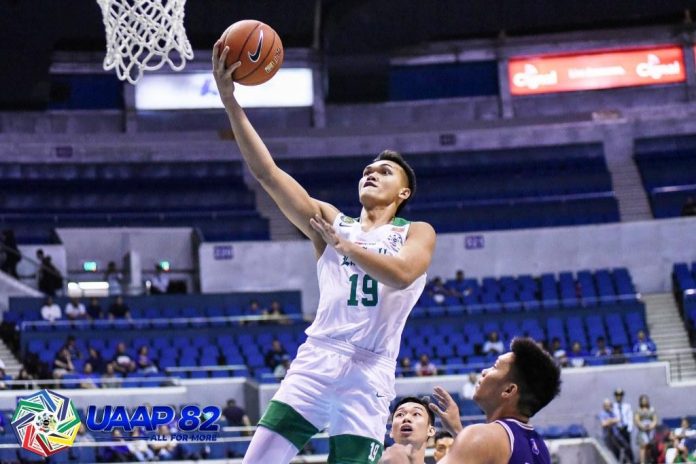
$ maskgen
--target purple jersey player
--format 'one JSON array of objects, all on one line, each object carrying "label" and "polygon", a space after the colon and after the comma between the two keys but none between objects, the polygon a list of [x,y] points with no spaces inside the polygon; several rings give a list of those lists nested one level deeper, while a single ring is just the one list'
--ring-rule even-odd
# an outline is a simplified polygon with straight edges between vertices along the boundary
[{"label": "purple jersey player", "polygon": [[[483,371],[473,398],[486,415],[487,423],[473,425],[463,428],[459,419],[459,411],[452,397],[443,388],[435,387],[434,395],[439,404],[431,403],[430,408],[442,418],[443,423],[456,437],[454,444],[440,464],[550,464],[550,455],[541,437],[528,422],[533,415],[548,404],[560,391],[560,370],[550,356],[530,338],[515,338],[511,344],[511,351],[498,357],[493,366]],[[404,454],[404,461],[392,460],[393,463],[409,463],[408,455]]]}]

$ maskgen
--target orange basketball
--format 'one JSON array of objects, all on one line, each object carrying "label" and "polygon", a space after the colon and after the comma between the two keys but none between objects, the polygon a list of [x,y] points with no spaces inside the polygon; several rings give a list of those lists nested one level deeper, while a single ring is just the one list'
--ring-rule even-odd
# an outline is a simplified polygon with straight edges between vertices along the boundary
[{"label": "orange basketball", "polygon": [[233,24],[224,31],[221,37],[223,50],[226,45],[230,48],[226,61],[228,66],[238,61],[242,63],[232,76],[235,82],[245,85],[257,85],[265,82],[272,78],[282,65],[284,56],[284,50],[280,37],[271,27],[257,20],[242,20]]}]

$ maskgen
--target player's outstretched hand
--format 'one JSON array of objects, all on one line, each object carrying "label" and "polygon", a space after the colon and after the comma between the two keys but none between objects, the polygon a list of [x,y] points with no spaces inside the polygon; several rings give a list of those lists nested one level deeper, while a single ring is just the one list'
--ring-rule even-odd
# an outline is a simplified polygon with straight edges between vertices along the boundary
[{"label": "player's outstretched hand", "polygon": [[414,464],[413,446],[411,444],[407,445],[395,444],[386,449],[381,458],[378,464]]},{"label": "player's outstretched hand", "polygon": [[336,249],[338,253],[345,254],[346,249],[344,249],[347,244],[336,232],[332,225],[317,213],[313,218],[310,218],[310,225],[322,238],[328,245]]},{"label": "player's outstretched hand", "polygon": [[222,41],[218,39],[213,48],[212,61],[213,69],[213,73],[220,97],[224,105],[233,97],[235,87],[232,75],[237,68],[242,65],[240,60],[229,66],[226,66],[226,59],[229,52],[229,47],[225,46],[221,51]]},{"label": "player's outstretched hand", "polygon": [[441,418],[444,428],[452,434],[452,436],[456,436],[463,428],[461,422],[459,409],[456,403],[450,394],[443,388],[439,386],[436,386],[433,391],[433,395],[437,402],[429,402],[429,408]]}]

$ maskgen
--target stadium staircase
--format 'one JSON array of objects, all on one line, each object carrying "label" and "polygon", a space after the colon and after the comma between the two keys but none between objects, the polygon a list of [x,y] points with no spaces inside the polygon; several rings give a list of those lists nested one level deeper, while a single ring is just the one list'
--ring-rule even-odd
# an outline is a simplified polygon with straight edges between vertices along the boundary
[{"label": "stadium staircase", "polygon": [[647,196],[642,184],[640,174],[636,165],[631,161],[613,161],[607,158],[607,166],[611,174],[613,187],[616,198],[618,202],[620,215],[622,222],[630,221],[651,220],[652,216]]},{"label": "stadium staircase", "polygon": [[4,361],[5,367],[5,371],[6,375],[10,375],[13,379],[16,378],[19,372],[22,367],[22,365],[1,339],[0,342],[0,360]]},{"label": "stadium staircase", "polygon": [[672,293],[661,293],[659,294],[643,295],[643,299],[646,305],[646,314],[651,337],[657,346],[659,360],[670,362],[671,379],[675,381],[696,379],[696,363],[689,344],[689,338],[683,323],[679,315],[679,311]]}]

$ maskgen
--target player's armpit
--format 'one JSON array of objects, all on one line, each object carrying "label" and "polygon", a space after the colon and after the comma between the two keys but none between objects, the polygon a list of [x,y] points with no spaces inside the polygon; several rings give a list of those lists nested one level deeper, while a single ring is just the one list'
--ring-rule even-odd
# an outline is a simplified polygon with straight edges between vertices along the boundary
[{"label": "player's armpit", "polygon": [[466,427],[458,434],[452,447],[446,457],[441,463],[444,464],[507,464],[510,454],[510,449],[509,440],[505,431],[499,426],[495,424],[477,424]]}]

